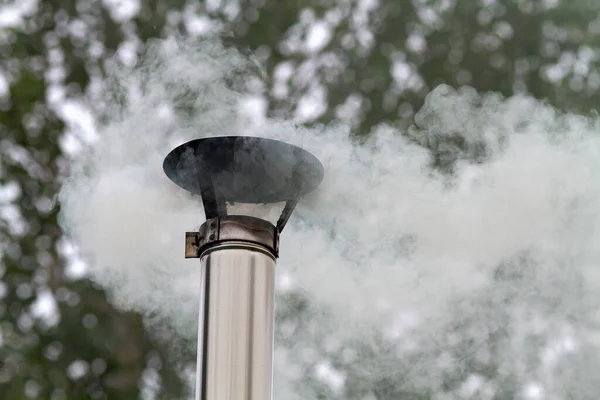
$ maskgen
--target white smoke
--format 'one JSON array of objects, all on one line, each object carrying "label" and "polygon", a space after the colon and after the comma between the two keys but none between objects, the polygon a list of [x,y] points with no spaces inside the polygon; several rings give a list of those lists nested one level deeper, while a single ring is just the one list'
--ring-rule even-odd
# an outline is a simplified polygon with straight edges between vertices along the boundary
[{"label": "white smoke", "polygon": [[[194,44],[170,40],[152,43],[139,68],[112,73],[105,97],[107,122],[99,128],[100,142],[75,163],[60,193],[62,226],[89,256],[92,277],[111,292],[117,305],[168,319],[183,336],[194,337],[199,279],[197,262],[183,260],[183,232],[196,229],[203,221],[201,203],[168,181],[161,169],[163,157],[176,145],[193,138],[221,135],[253,135],[284,140],[313,152],[324,164],[326,175],[321,188],[303,200],[282,235],[278,309],[285,309],[291,292],[300,291],[308,297],[312,308],[302,329],[291,322],[278,327],[276,397],[282,399],[312,399],[320,389],[301,385],[308,371],[330,382],[329,397],[342,399],[345,386],[364,392],[365,399],[414,398],[416,392],[433,399],[500,398],[546,399],[595,398],[595,370],[599,369],[600,243],[600,142],[597,119],[561,113],[524,95],[507,99],[495,94],[480,95],[467,88],[456,91],[442,85],[431,93],[416,118],[416,125],[404,133],[385,126],[378,127],[364,144],[355,143],[344,126],[304,128],[291,121],[240,117],[239,103],[247,98],[242,82],[256,69],[253,63],[213,39]],[[442,165],[451,166],[442,172],[434,167],[431,147]]]}]

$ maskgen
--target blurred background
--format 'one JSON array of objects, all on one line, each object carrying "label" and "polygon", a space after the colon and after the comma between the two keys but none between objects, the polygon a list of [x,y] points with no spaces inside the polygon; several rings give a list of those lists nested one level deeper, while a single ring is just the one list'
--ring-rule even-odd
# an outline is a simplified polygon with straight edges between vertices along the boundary
[{"label": "blurred background", "polygon": [[[56,194],[69,157],[94,139],[94,120],[100,106],[94,102],[108,69],[120,64],[132,66],[147,40],[175,35],[194,36],[204,35],[215,22],[231,33],[226,42],[255,57],[264,67],[268,89],[263,95],[269,116],[292,116],[309,125],[340,120],[352,126],[355,136],[367,136],[373,126],[385,122],[402,128],[408,126],[430,90],[443,83],[457,88],[466,84],[481,92],[496,91],[506,96],[524,92],[566,111],[590,114],[600,99],[598,59],[600,44],[600,2],[591,0],[151,0],[1,0],[0,11],[0,400],[40,399],[176,399],[186,395],[187,383],[181,368],[194,360],[194,343],[188,343],[167,327],[158,335],[145,329],[144,316],[116,309],[104,292],[86,277],[85,263],[78,255],[76,247],[63,236],[57,222]],[[374,381],[361,377],[360,371],[347,370],[343,394],[332,391],[331,385],[306,372],[306,386],[314,386],[322,399],[430,399],[428,391],[401,392],[392,377]],[[461,147],[461,139],[449,137],[444,142],[423,143],[431,148],[443,168],[445,151]],[[306,300],[297,292],[295,305],[279,310],[278,319],[301,321]],[[508,381],[495,398],[515,398]],[[493,378],[494,367],[488,365],[477,372]],[[383,355],[364,353],[360,356],[377,358]]]}]

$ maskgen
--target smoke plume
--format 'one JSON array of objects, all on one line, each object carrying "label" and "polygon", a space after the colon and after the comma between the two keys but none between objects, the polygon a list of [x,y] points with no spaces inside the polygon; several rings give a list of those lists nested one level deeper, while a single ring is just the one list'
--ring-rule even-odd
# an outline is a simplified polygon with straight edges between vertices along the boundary
[{"label": "smoke plume", "polygon": [[[150,44],[135,68],[114,70],[106,83],[98,142],[74,161],[60,193],[62,226],[88,257],[91,278],[106,288],[117,305],[168,320],[183,337],[195,337],[199,280],[198,261],[183,260],[183,233],[197,228],[203,221],[202,202],[172,184],[162,172],[162,159],[173,147],[193,138],[222,135],[251,135],[284,140],[313,152],[324,164],[326,175],[321,187],[302,201],[283,233],[278,283],[275,397],[281,399],[347,398],[350,388],[366,399],[424,398],[439,399],[475,399],[514,398],[531,399],[594,398],[598,390],[594,376],[600,365],[600,229],[600,142],[597,119],[562,113],[527,96],[508,97],[440,86],[429,94],[411,129],[401,132],[389,126],[378,126],[365,143],[357,143],[343,124],[306,128],[289,119],[249,118],[242,107],[256,97],[245,84],[261,81],[260,69],[249,59],[212,38],[196,44],[172,39]],[[295,318],[287,315],[302,300],[307,304]]]}]

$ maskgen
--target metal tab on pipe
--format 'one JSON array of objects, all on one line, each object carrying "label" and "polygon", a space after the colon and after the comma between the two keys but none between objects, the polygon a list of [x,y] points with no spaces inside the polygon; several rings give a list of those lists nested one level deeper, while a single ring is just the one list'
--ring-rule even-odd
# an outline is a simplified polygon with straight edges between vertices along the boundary
[{"label": "metal tab on pipe", "polygon": [[192,258],[199,258],[198,249],[198,232],[186,232],[185,249],[185,259]]}]

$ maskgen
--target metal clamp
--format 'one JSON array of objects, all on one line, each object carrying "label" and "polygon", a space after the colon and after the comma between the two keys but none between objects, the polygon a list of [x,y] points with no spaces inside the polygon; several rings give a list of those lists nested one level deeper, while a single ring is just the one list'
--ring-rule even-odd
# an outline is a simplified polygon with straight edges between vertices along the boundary
[{"label": "metal clamp", "polygon": [[277,258],[279,250],[279,229],[269,222],[258,218],[240,215],[228,215],[230,216],[212,218],[203,223],[198,232],[186,232],[186,237],[185,258],[200,258],[202,253],[215,245],[227,242],[245,242],[260,245],[264,247]]}]

